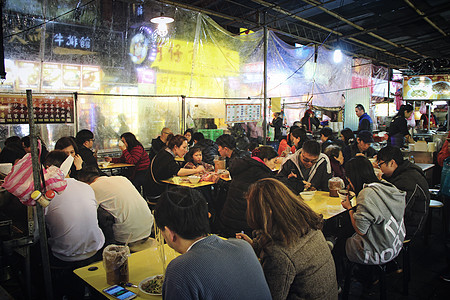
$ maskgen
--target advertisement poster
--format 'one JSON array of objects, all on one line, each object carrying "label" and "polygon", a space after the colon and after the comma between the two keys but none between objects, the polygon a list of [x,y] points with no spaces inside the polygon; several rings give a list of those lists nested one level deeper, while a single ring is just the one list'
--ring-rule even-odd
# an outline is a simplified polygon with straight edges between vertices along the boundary
[{"label": "advertisement poster", "polygon": [[60,90],[61,88],[61,76],[62,72],[60,64],[44,63],[43,66],[43,77],[42,88],[45,90]]},{"label": "advertisement poster", "polygon": [[433,100],[438,99],[450,99],[450,75],[430,75],[426,76],[404,76],[403,99]]},{"label": "advertisement poster", "polygon": [[226,123],[254,122],[260,121],[261,117],[261,104],[226,104]]},{"label": "advertisement poster", "polygon": [[[74,101],[72,97],[33,96],[33,102],[35,118],[35,123],[74,123]],[[4,95],[0,97],[0,124],[21,124],[28,123],[28,115],[27,100],[25,95],[21,96],[14,96]]]},{"label": "advertisement poster", "polygon": [[81,66],[73,65],[63,65],[63,74],[62,83],[63,89],[70,90],[79,90],[81,85]]},{"label": "advertisement poster", "polygon": [[100,89],[100,67],[92,66],[83,66],[82,69],[82,80],[81,82],[83,91],[99,91]]},{"label": "advertisement poster", "polygon": [[19,61],[17,63],[17,84],[20,89],[37,89],[39,85],[39,63],[35,62]]}]

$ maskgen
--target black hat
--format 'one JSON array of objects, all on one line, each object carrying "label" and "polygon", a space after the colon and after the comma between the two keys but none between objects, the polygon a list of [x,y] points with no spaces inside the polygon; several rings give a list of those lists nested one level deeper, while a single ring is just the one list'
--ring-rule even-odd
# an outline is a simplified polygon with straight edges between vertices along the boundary
[{"label": "black hat", "polygon": [[373,143],[374,141],[372,134],[372,133],[366,130],[363,130],[358,133],[357,137],[365,143]]}]

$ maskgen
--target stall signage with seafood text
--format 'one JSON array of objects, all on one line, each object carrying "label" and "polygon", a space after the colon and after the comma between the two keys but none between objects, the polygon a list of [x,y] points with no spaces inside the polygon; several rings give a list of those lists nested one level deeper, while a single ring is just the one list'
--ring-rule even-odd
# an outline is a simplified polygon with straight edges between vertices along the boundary
[{"label": "stall signage with seafood text", "polygon": [[[36,123],[74,123],[74,98],[67,97],[33,96],[33,100],[35,120]],[[3,96],[0,96],[0,124],[23,124],[28,123],[28,112],[26,96],[12,96],[7,95]]]},{"label": "stall signage with seafood text", "polygon": [[405,76],[404,78],[403,99],[407,99],[409,100],[416,99],[421,100],[450,99],[450,75],[430,75],[426,76]]},{"label": "stall signage with seafood text", "polygon": [[261,104],[226,104],[226,123],[254,122],[258,122],[261,118]]}]

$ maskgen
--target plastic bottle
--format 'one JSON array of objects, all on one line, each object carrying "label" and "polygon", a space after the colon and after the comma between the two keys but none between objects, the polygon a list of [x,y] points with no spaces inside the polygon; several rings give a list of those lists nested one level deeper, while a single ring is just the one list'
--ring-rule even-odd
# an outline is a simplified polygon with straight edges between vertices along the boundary
[{"label": "plastic bottle", "polygon": [[55,197],[55,192],[52,190],[48,190],[43,196],[42,193],[40,191],[36,190],[31,194],[31,198],[36,201],[43,207],[45,208],[46,207],[49,205],[51,200]]}]

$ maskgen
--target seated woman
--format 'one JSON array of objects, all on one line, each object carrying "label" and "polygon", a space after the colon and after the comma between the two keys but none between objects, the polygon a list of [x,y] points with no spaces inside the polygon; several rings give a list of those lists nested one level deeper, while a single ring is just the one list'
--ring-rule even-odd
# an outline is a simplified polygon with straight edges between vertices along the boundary
[{"label": "seated woman", "polygon": [[349,210],[351,222],[356,233],[345,241],[345,253],[349,260],[353,262],[368,265],[376,265],[383,264],[392,260],[399,254],[406,234],[403,218],[405,207],[405,192],[399,190],[393,185],[384,180],[380,181],[375,174],[372,165],[368,159],[362,156],[358,156],[348,161],[345,165],[345,170],[349,183],[350,187],[356,194],[356,210],[352,210],[352,205],[348,198],[342,202],[342,206]]},{"label": "seated woman", "polygon": [[120,158],[105,157],[106,162],[120,163],[118,162],[124,163],[133,164],[135,165],[129,177],[130,180],[139,192],[141,188],[145,183],[145,175],[149,167],[150,163],[149,155],[145,152],[144,148],[140,142],[136,138],[134,134],[130,132],[126,132],[121,135],[121,139],[122,143],[119,143],[119,147],[122,151],[122,154]]},{"label": "seated woman", "polygon": [[202,161],[202,149],[197,146],[193,146],[185,156],[185,160],[186,164],[185,163],[184,168],[190,169],[194,169],[200,165],[204,167],[206,171],[214,171],[214,166],[213,166]]},{"label": "seated woman", "polygon": [[77,179],[78,173],[82,168],[83,166],[83,161],[81,157],[78,153],[78,148],[76,144],[75,140],[73,137],[67,136],[68,137],[63,137],[58,140],[55,145],[55,150],[60,150],[64,151],[67,155],[70,155],[75,158],[71,168],[69,176],[73,178]]},{"label": "seated woman", "polygon": [[344,180],[344,182],[346,186],[348,185],[348,181],[345,175],[345,171],[343,166],[344,160],[342,150],[339,146],[335,145],[329,145],[329,146],[325,148],[325,150],[324,154],[326,154],[329,158],[331,164],[332,172],[332,176],[335,177],[339,177]]},{"label": "seated woman", "polygon": [[272,170],[275,166],[275,161],[277,157],[277,153],[272,146],[262,146],[253,150],[252,157],[237,158],[230,168],[231,179],[232,178],[220,218],[222,230],[221,234],[226,237],[234,237],[236,232],[244,231],[247,235],[251,233],[251,229],[247,223],[246,216],[247,202],[244,196],[251,184],[263,178],[273,178],[275,175]]},{"label": "seated woman", "polygon": [[246,234],[237,233],[236,238],[244,239],[252,245],[261,262],[266,279],[270,289],[273,299],[338,299],[338,291],[334,262],[328,245],[321,231],[323,221],[321,216],[317,214],[297,196],[293,193],[282,183],[274,179],[266,178],[258,181],[250,186],[247,198],[248,203],[247,218],[248,223],[254,231],[255,238],[251,240]]},{"label": "seated woman", "polygon": [[278,151],[278,156],[282,156],[283,157],[287,156],[292,153],[295,153],[296,149],[294,144],[293,143],[293,138],[292,134],[295,129],[300,128],[297,126],[291,126],[287,135],[286,139],[282,139],[279,144]]},{"label": "seated woman", "polygon": [[169,138],[167,146],[164,149],[160,150],[150,164],[150,171],[148,175],[148,183],[144,188],[145,197],[150,198],[149,202],[154,202],[168,186],[160,181],[166,180],[174,176],[186,176],[205,172],[205,169],[201,164],[194,169],[190,169],[182,168],[175,160],[176,156],[183,158],[187,152],[187,138],[181,135],[176,135]]}]

